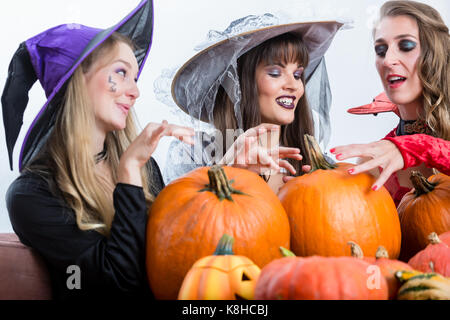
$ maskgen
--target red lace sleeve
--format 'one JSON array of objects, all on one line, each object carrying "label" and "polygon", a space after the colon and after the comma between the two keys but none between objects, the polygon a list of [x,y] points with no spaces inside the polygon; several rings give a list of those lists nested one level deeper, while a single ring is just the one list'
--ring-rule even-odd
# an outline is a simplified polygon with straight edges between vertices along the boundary
[{"label": "red lace sleeve", "polygon": [[424,134],[419,134],[399,136],[391,136],[388,134],[383,140],[388,140],[395,144],[402,154],[405,164],[403,169],[420,165],[423,161],[427,167],[434,168],[445,174],[450,174],[450,141],[445,140]]}]

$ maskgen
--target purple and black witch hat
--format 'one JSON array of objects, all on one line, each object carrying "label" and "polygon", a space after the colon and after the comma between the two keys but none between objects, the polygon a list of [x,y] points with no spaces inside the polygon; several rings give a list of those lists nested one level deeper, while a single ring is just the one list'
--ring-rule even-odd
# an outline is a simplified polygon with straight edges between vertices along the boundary
[{"label": "purple and black witch hat", "polygon": [[68,81],[76,69],[90,53],[106,40],[113,32],[119,32],[132,40],[135,46],[134,52],[139,66],[138,78],[149,52],[152,40],[153,22],[153,5],[152,0],[142,0],[136,8],[118,23],[107,29],[99,29],[77,24],[63,24],[47,30],[21,43],[13,57],[8,70],[8,76],[1,99],[2,103],[4,125],[11,171],[13,167],[12,163],[13,150],[23,122],[23,115],[29,99],[28,92],[38,79],[46,93],[47,100],[33,121],[23,141],[19,159],[19,171],[29,162],[45,143],[55,123],[57,112],[64,94]]}]

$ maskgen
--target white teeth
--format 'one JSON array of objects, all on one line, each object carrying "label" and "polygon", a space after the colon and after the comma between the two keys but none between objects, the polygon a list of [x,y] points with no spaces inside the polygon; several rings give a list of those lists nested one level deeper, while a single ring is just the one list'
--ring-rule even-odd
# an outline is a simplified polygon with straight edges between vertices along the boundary
[{"label": "white teeth", "polygon": [[278,99],[277,100],[277,101],[282,103],[286,105],[290,105],[292,104],[294,100],[291,98],[280,98]]},{"label": "white teeth", "polygon": [[394,77],[389,78],[389,82],[392,82],[400,80],[405,80],[406,78],[396,76]]}]

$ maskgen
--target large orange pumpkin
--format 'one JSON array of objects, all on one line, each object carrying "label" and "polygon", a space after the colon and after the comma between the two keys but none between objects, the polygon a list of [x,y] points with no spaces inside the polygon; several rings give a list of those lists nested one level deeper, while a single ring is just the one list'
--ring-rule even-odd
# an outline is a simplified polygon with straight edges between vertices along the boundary
[{"label": "large orange pumpkin", "polygon": [[292,179],[281,188],[278,195],[289,217],[291,229],[291,249],[297,256],[339,256],[351,254],[347,242],[353,241],[359,244],[367,256],[374,256],[379,245],[385,247],[390,257],[397,258],[400,251],[401,238],[400,223],[394,202],[387,190],[383,187],[376,191],[371,190],[371,186],[374,182],[374,177],[365,173],[351,175],[347,171],[352,164],[342,163],[335,165],[331,164],[326,161],[313,137],[306,136],[305,140],[312,164],[311,172]]},{"label": "large orange pumpkin", "polygon": [[428,245],[428,235],[432,232],[440,234],[450,230],[450,177],[441,173],[431,176],[427,179],[418,171],[411,172],[411,180],[414,188],[403,197],[398,207],[402,233],[402,241],[400,259],[407,262],[411,257]]},{"label": "large orange pumpkin", "polygon": [[252,300],[254,296],[254,291],[255,285],[260,273],[260,268],[254,264],[251,260],[243,256],[234,255],[232,248],[234,239],[228,235],[225,234],[221,239],[213,255],[207,256],[202,258],[195,263],[184,278],[178,297],[179,300]]},{"label": "large orange pumpkin", "polygon": [[274,259],[281,257],[278,246],[289,247],[290,231],[288,218],[278,198],[264,180],[256,174],[247,170],[238,168],[214,166],[199,168],[168,184],[159,194],[151,206],[147,228],[147,252],[146,263],[149,282],[156,299],[176,299],[183,280],[187,272],[197,260],[212,253],[221,236],[225,233],[230,235],[235,239],[234,248],[236,255],[246,256],[261,268]]},{"label": "large orange pumpkin", "polygon": [[255,288],[255,300],[385,300],[389,297],[386,280],[383,276],[379,276],[377,280],[372,282],[370,264],[360,259],[349,257],[322,257],[318,256],[306,257],[294,257],[290,256],[274,260],[262,269]]}]

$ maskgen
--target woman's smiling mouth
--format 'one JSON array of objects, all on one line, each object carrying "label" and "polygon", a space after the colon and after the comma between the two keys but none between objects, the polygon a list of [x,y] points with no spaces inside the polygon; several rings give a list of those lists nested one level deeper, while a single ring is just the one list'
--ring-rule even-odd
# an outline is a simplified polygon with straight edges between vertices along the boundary
[{"label": "woman's smiling mouth", "polygon": [[283,96],[276,98],[276,103],[284,108],[289,109],[291,109],[295,108],[295,103],[296,97],[294,96]]},{"label": "woman's smiling mouth", "polygon": [[117,105],[122,111],[125,115],[127,115],[131,106],[127,104],[117,103]]}]

